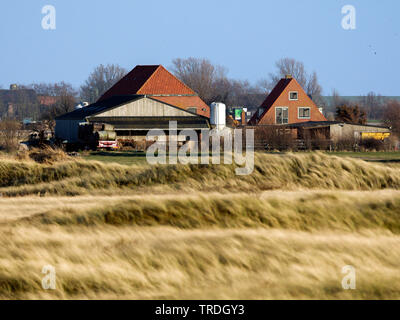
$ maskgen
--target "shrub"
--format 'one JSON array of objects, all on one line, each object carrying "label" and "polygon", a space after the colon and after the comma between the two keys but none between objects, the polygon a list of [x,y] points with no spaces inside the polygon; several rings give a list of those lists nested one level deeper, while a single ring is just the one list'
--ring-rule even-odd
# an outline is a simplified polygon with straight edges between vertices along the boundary
[{"label": "shrub", "polygon": [[293,150],[293,151],[297,149],[297,145],[295,140],[291,133],[290,129],[282,128],[275,126],[269,126],[267,127],[257,127],[255,130],[255,148],[258,149],[277,150],[282,151],[289,150]]},{"label": "shrub", "polygon": [[18,138],[18,134],[21,127],[20,123],[14,120],[8,119],[7,119],[0,122],[0,145],[4,150],[8,152],[12,152],[18,150],[19,143]]},{"label": "shrub", "polygon": [[385,146],[384,141],[371,138],[367,139],[365,139],[361,140],[360,145],[361,149],[368,151],[381,151],[385,150]]}]

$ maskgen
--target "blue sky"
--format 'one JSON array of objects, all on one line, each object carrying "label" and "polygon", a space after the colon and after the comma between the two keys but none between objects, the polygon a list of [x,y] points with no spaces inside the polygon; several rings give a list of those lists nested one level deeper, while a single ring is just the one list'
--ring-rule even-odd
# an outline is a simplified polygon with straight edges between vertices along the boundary
[{"label": "blue sky", "polygon": [[[398,76],[400,72],[400,21],[397,17],[400,11],[400,0],[301,0],[272,1],[262,0],[185,0],[115,0],[111,1],[71,0],[15,0],[0,2],[0,85],[7,88],[10,83],[52,82],[63,80],[79,87],[97,64],[117,63],[129,70],[138,64],[162,64],[168,68],[175,57],[205,57],[228,68],[230,77],[255,82],[269,74],[274,68],[274,62],[283,57],[291,57],[304,62],[308,71],[316,70],[326,96],[335,88],[343,95],[360,95],[373,91],[386,95],[400,95]],[[356,8],[357,20],[356,30],[344,30],[341,25],[342,15],[341,8],[349,3]],[[41,12],[43,5],[53,5],[56,9],[56,30],[43,30],[41,26],[43,16]]]}]

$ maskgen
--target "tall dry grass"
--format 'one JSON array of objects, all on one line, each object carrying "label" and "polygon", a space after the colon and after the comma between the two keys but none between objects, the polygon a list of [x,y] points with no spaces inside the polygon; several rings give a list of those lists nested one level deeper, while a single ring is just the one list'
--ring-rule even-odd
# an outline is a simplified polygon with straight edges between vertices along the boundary
[{"label": "tall dry grass", "polygon": [[98,162],[76,161],[64,161],[51,164],[40,164],[33,162],[6,160],[0,161],[0,192],[5,196],[46,195],[80,195],[98,193],[119,193],[123,190],[145,191],[162,189],[166,192],[184,190],[242,192],[248,192],[279,189],[287,189],[294,190],[299,188],[318,189],[370,190],[390,188],[398,189],[400,185],[400,168],[368,163],[355,159],[335,157],[317,153],[309,154],[291,154],[283,156],[260,154],[256,155],[254,172],[247,176],[236,176],[235,171],[236,165],[185,165],[151,166],[147,165],[127,166],[115,164],[105,164]]},{"label": "tall dry grass", "polygon": [[[400,191],[386,190],[377,192],[311,191],[300,191],[290,192],[278,191],[259,194],[200,194],[136,196],[82,197],[73,198],[73,202],[69,204],[69,198],[24,198],[25,202],[29,199],[32,207],[28,215],[21,203],[12,213],[9,203],[7,206],[9,213],[4,215],[4,221],[24,222],[33,225],[87,226],[92,227],[107,225],[148,227],[167,226],[181,229],[238,228],[263,228],[286,229],[302,231],[318,231],[325,230],[349,232],[361,231],[365,229],[383,229],[395,234],[400,234]],[[0,207],[4,207],[5,203],[0,201]]]},{"label": "tall dry grass", "polygon": [[[107,227],[87,228],[80,227],[68,228],[52,226],[41,229],[21,225],[2,235],[0,274],[0,298],[5,299],[161,299],[379,299],[400,299],[400,276],[398,270],[400,237],[377,232],[354,234],[333,232],[309,233],[290,230],[245,229],[185,230],[158,227],[150,228]],[[57,288],[53,291],[46,291],[41,287],[42,267],[49,264],[56,268]],[[347,265],[353,265],[357,271],[357,290],[351,291],[342,290],[341,282],[343,277],[342,268]]]},{"label": "tall dry grass", "polygon": [[[257,155],[255,171],[251,176],[241,177],[234,175],[235,166],[126,166],[68,159],[62,162],[46,163],[0,159],[0,242],[0,299],[7,299],[308,299],[400,299],[400,252],[397,248],[400,244],[400,167],[387,167],[358,160],[332,157],[317,153],[285,156]],[[49,292],[41,287],[42,267],[51,264],[57,269],[57,289]],[[357,291],[343,291],[341,269],[346,265],[353,265],[357,272]]]},{"label": "tall dry grass", "polygon": [[[400,298],[400,276],[397,271],[400,260],[399,213],[400,191],[383,190],[379,191],[324,191],[268,192],[258,195],[233,194],[229,195],[211,194],[118,196],[104,197],[99,196],[68,198],[51,197],[47,198],[30,197],[0,200],[0,212],[7,211],[0,224],[0,299],[30,299],[34,298],[63,299],[287,299],[371,299]],[[357,269],[357,290],[348,292],[341,288],[341,267],[351,264]],[[52,264],[57,271],[57,288],[54,292],[41,289],[42,266]],[[111,212],[120,212],[112,221],[105,217]],[[379,195],[379,201],[372,200]]]}]

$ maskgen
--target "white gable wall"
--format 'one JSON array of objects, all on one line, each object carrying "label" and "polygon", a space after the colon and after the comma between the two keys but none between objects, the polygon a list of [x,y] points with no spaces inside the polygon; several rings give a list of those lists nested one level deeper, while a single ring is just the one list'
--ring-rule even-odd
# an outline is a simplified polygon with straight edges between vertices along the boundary
[{"label": "white gable wall", "polygon": [[179,117],[186,117],[191,116],[195,117],[196,115],[190,113],[178,108],[170,106],[154,100],[147,98],[142,98],[142,99],[134,101],[113,109],[104,112],[95,116],[98,117],[167,117],[172,116]]}]

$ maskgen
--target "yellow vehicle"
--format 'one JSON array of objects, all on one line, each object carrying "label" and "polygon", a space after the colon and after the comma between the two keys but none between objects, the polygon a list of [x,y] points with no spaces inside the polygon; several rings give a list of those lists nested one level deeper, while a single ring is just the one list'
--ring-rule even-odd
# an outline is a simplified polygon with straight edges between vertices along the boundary
[{"label": "yellow vehicle", "polygon": [[388,132],[362,132],[361,135],[362,139],[371,139],[380,140],[384,140],[387,138],[389,138],[391,134]]}]

